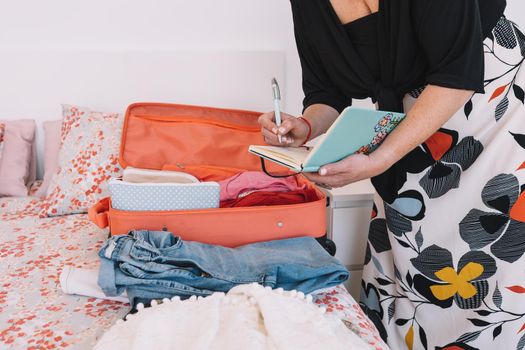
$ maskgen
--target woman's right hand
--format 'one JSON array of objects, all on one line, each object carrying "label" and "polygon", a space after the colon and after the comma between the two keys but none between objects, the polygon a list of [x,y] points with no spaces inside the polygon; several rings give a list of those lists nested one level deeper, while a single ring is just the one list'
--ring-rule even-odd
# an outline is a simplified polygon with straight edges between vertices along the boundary
[{"label": "woman's right hand", "polygon": [[[261,126],[262,134],[266,143],[273,146],[290,147],[297,147],[302,145],[305,143],[309,133],[309,128],[306,122],[300,119],[285,113],[281,113],[282,124],[278,127],[275,123],[275,115],[273,111],[264,114],[259,117],[258,121]],[[279,134],[281,137],[281,142],[277,139]]]}]

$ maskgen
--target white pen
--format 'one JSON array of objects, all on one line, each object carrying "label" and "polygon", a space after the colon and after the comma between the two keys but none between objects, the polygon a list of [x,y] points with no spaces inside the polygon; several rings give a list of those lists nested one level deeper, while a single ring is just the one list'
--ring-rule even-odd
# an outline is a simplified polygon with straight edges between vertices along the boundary
[{"label": "white pen", "polygon": [[[272,87],[274,102],[274,107],[275,121],[278,128],[281,124],[280,103],[280,99],[281,99],[279,86],[277,81],[274,77],[272,80]],[[278,139],[279,143],[282,143],[282,140],[281,135],[278,134]]]}]

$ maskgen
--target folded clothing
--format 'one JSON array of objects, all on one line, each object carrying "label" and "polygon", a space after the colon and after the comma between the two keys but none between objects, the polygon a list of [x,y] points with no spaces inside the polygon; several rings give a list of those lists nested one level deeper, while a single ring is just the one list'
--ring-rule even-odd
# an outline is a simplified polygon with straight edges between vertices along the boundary
[{"label": "folded clothing", "polygon": [[160,299],[177,295],[188,295],[207,296],[217,291],[226,292],[237,285],[255,282],[273,288],[281,287],[287,290],[297,289],[305,293],[340,284],[348,279],[349,273],[339,261],[327,253],[314,238],[304,237],[256,243],[234,248],[229,248],[195,242],[185,242],[167,231],[131,231],[128,235],[114,236],[107,240],[99,252],[101,262],[98,284],[107,296],[119,296],[125,289],[133,305],[134,298],[149,299]]},{"label": "folded clothing", "polygon": [[344,325],[335,315],[322,312],[309,298],[294,291],[270,290],[255,284],[235,287],[226,294],[216,293],[209,297],[195,300],[182,301],[178,300],[164,300],[161,304],[140,310],[137,314],[127,318],[125,322],[118,322],[106,332],[96,345],[94,350],[145,349],[208,349],[293,350],[297,349],[308,350],[328,349],[333,350],[373,349],[375,347],[368,344]]},{"label": "folded clothing", "polygon": [[287,205],[311,202],[319,199],[317,192],[313,189],[305,189],[307,190],[302,190],[286,192],[279,192],[257,191],[237,199],[227,200],[220,203],[220,208],[239,207],[262,206]]},{"label": "folded clothing", "polygon": [[190,174],[182,172],[174,171],[156,170],[135,168],[131,167],[128,167],[123,170],[122,180],[126,182],[139,183],[198,183],[199,181],[196,177]]},{"label": "folded clothing", "polygon": [[218,183],[220,184],[221,190],[220,202],[224,201],[237,199],[246,195],[257,191],[276,192],[296,191],[305,189],[307,185],[299,185],[297,177],[275,178],[269,176],[262,172],[252,171],[248,171],[237,174]]},{"label": "folded clothing", "polygon": [[189,183],[182,184],[178,183],[132,183],[115,179],[111,179],[108,185],[111,196],[112,207],[117,210],[134,211],[160,211],[183,210],[218,208],[219,204],[220,186],[215,182]]},{"label": "folded clothing", "polygon": [[66,294],[70,294],[109,300],[127,303],[128,299],[125,293],[121,296],[111,297],[106,296],[97,283],[99,270],[81,268],[77,268],[69,266],[63,266],[63,268],[59,278],[62,291]]}]

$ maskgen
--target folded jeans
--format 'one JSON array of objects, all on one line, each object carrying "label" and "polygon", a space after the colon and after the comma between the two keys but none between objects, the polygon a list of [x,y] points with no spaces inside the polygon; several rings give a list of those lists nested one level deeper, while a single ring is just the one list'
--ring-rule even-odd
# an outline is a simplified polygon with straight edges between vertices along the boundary
[{"label": "folded jeans", "polygon": [[132,303],[135,297],[143,299],[159,299],[176,295],[185,296],[191,295],[206,296],[218,291],[225,292],[240,284],[257,283],[274,288],[294,289],[307,293],[342,283],[348,279],[349,273],[341,263],[326,252],[314,238],[304,237],[256,243],[234,248],[229,248],[196,242],[186,242],[168,232],[139,230],[131,232],[127,235],[115,236],[106,241],[99,253],[101,261],[98,284],[107,296],[119,296],[125,289]]}]

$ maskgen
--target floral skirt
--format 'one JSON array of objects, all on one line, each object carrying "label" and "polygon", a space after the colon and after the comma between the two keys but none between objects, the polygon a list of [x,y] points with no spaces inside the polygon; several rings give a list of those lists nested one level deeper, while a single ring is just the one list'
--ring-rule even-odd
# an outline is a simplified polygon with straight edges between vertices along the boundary
[{"label": "floral skirt", "polygon": [[[524,349],[525,343],[525,71],[522,67],[525,55],[525,37],[513,22],[502,18],[485,43],[485,94],[477,94],[436,133],[417,149],[417,161],[406,168],[406,180],[399,189],[395,198],[388,203],[377,197],[370,228],[361,295],[361,305],[392,349]],[[407,95],[405,102],[407,111],[419,96],[421,88]]]}]

